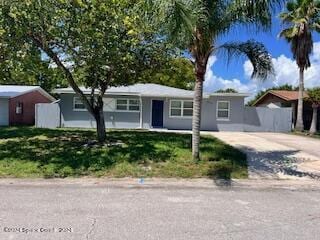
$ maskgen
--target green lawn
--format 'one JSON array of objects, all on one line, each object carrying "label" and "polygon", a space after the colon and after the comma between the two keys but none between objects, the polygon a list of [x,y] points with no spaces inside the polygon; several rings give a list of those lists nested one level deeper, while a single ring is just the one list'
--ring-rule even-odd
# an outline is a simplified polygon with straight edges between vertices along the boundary
[{"label": "green lawn", "polygon": [[316,132],[318,133],[312,135],[308,132],[301,132],[293,131],[292,133],[296,135],[308,137],[320,139],[320,132]]},{"label": "green lawn", "polygon": [[198,177],[229,178],[247,178],[247,170],[246,155],[212,137],[201,137],[201,161],[193,162],[191,155],[191,135],[187,134],[165,133],[160,133],[145,131],[108,131],[108,142],[121,141],[121,145],[104,146],[99,145],[87,146],[88,141],[95,139],[95,131],[91,130],[67,129],[50,130],[27,127],[13,127],[9,128],[0,128],[0,177],[52,177],[85,176],[132,177],[179,177],[183,178]]}]

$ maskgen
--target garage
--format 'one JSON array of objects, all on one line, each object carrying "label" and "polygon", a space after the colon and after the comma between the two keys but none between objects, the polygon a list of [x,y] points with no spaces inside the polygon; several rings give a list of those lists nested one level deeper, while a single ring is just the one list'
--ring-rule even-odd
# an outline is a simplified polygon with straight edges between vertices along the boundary
[{"label": "garage", "polygon": [[9,100],[6,98],[0,98],[0,126],[5,126],[9,125],[9,108],[8,104]]}]

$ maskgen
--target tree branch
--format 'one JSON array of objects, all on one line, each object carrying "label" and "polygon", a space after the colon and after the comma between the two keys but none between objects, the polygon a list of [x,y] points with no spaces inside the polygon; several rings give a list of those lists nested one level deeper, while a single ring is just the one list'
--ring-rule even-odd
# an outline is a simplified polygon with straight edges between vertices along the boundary
[{"label": "tree branch", "polygon": [[57,65],[64,72],[68,82],[77,95],[81,98],[88,111],[93,114],[94,114],[94,109],[93,104],[91,105],[89,101],[85,95],[78,86],[75,81],[72,74],[68,68],[64,65],[56,53],[49,47],[47,43],[42,41],[31,33],[27,34],[35,44],[38,47],[44,51]]}]

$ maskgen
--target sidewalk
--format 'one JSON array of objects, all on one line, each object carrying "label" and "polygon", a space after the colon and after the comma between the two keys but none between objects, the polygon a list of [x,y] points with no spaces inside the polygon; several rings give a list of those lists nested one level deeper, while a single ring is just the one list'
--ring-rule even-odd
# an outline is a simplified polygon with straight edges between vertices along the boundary
[{"label": "sidewalk", "polygon": [[320,186],[319,181],[307,178],[302,178],[298,181],[293,179],[287,180],[265,179],[249,179],[215,180],[206,178],[190,179],[162,178],[94,178],[84,177],[82,178],[49,179],[40,179],[42,178],[34,179],[4,178],[0,179],[0,187],[20,186],[25,187],[69,187],[71,188],[75,186],[82,187],[120,188],[135,189],[135,188],[160,189],[213,189],[257,189],[255,190],[264,189],[316,189],[320,190]]}]

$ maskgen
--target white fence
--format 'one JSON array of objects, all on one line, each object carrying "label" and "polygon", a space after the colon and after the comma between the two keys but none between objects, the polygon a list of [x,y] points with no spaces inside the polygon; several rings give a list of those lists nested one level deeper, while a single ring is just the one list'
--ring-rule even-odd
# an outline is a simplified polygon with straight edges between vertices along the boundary
[{"label": "white fence", "polygon": [[56,128],[61,126],[61,115],[60,108],[59,104],[55,103],[39,103],[41,104],[36,104],[35,109],[35,126],[39,128]]}]

